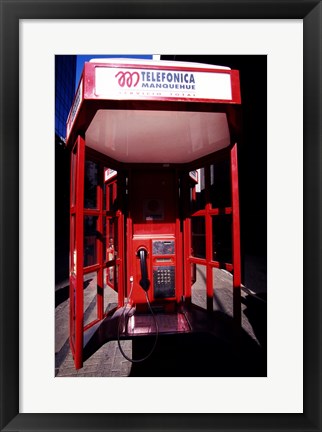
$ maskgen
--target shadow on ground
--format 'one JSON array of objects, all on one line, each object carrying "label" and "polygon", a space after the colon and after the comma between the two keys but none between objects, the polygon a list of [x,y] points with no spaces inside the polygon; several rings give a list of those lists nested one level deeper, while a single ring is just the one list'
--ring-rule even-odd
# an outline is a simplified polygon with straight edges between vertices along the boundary
[{"label": "shadow on ground", "polygon": [[[130,376],[143,377],[263,377],[267,375],[266,349],[262,347],[242,329],[236,330],[233,319],[221,312],[216,312],[209,314],[199,308],[193,309],[194,328],[198,328],[198,321],[200,322],[198,330],[190,333],[163,334],[159,335],[155,349],[149,358],[139,363],[132,363]],[[138,336],[132,339],[132,353],[128,354],[134,360],[145,358],[155,343],[155,335],[149,336]],[[104,344],[108,343],[104,329],[101,325],[90,339],[84,351],[84,357],[88,358]]]},{"label": "shadow on ground", "polygon": [[[67,285],[55,291],[55,308],[68,299],[69,299],[69,293],[70,289],[69,285]],[[92,279],[86,281],[85,280],[83,289],[85,290],[89,285]]]},{"label": "shadow on ground", "polygon": [[247,318],[252,327],[254,333],[261,346],[266,350],[267,344],[267,302],[266,304],[267,297],[267,293],[260,293],[255,296],[251,295],[248,295],[244,298],[242,298],[242,302],[246,307],[243,312]]},{"label": "shadow on ground", "polygon": [[[195,334],[188,334],[165,336],[160,336],[155,350],[150,358],[141,363],[133,363],[131,369],[130,376],[145,377],[263,377],[267,375],[266,364],[266,357],[264,351],[258,345],[253,342],[244,340],[241,342],[240,349],[210,334],[200,333]],[[152,336],[149,341],[137,338],[133,341],[132,345],[133,357],[138,358],[145,356],[149,346],[154,345]]]}]

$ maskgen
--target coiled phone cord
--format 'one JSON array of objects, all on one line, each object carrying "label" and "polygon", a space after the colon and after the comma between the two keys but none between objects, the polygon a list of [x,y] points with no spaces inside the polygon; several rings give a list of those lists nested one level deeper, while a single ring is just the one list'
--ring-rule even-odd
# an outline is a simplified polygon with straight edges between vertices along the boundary
[{"label": "coiled phone cord", "polygon": [[[119,319],[118,326],[118,330],[117,334],[118,338],[118,344],[120,351],[124,358],[132,363],[137,363],[142,362],[148,359],[152,354],[155,349],[157,342],[159,333],[159,329],[156,317],[152,309],[148,296],[147,291],[144,290],[146,298],[147,303],[150,311],[153,318],[156,330],[156,334],[153,346],[149,353],[144,357],[139,359],[132,359],[126,355],[121,346],[120,339],[120,331],[122,320],[125,314],[125,311],[129,303],[129,301],[131,297],[133,289],[133,276],[131,276],[130,279],[130,286],[131,286],[127,302],[123,309],[123,311]],[[126,321],[125,323],[125,329],[126,327]]]}]

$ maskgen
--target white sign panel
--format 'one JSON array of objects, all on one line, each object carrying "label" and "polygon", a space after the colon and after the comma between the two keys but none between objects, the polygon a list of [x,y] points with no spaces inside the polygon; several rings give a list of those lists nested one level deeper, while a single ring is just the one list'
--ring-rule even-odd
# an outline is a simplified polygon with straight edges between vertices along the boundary
[{"label": "white sign panel", "polygon": [[74,100],[73,104],[68,117],[66,128],[67,138],[69,135],[73,124],[80,107],[82,101],[83,85],[83,81],[81,80],[77,91]]},{"label": "white sign panel", "polygon": [[229,73],[206,72],[190,71],[180,70],[182,71],[159,69],[111,68],[107,67],[97,66],[95,69],[95,94],[99,97],[110,99],[135,99],[149,97],[180,98],[214,100],[232,100],[231,78]]}]

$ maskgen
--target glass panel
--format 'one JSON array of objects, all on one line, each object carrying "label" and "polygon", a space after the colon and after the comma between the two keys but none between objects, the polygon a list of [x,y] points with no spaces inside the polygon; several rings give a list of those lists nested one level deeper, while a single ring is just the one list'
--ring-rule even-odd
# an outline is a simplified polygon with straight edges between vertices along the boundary
[{"label": "glass panel", "polygon": [[115,199],[114,194],[114,183],[113,183],[109,185],[108,186],[108,210],[112,211],[113,210],[114,210]]},{"label": "glass panel", "polygon": [[85,170],[84,193],[84,208],[98,208],[97,200],[97,196],[98,174],[98,165],[92,161],[86,160],[85,163]]},{"label": "glass panel", "polygon": [[117,202],[116,198],[117,194],[117,184],[118,183],[114,182],[113,183],[105,184],[104,191],[104,195],[105,209],[108,211],[116,211],[117,209]]},{"label": "glass panel", "polygon": [[231,206],[231,191],[230,168],[230,161],[228,157],[227,159],[216,162],[210,166],[210,197],[211,203],[213,208],[222,208]]},{"label": "glass panel", "polygon": [[105,269],[105,281],[106,285],[114,289],[114,285],[115,269],[115,265],[112,265]]},{"label": "glass panel", "polygon": [[84,216],[84,267],[98,263],[97,262],[97,241],[98,237],[97,224],[98,216]]},{"label": "glass panel", "polygon": [[197,264],[195,264],[194,267],[195,268],[194,273],[194,279],[192,284],[191,293],[191,299],[192,303],[206,310],[207,306],[206,285],[206,266]]},{"label": "glass panel", "polygon": [[108,211],[107,200],[108,193],[107,188],[107,186],[104,182],[103,193],[103,209]]},{"label": "glass panel", "polygon": [[106,313],[112,309],[117,306],[118,302],[117,285],[118,270],[118,266],[113,266],[104,269],[104,308]]},{"label": "glass panel", "polygon": [[76,236],[75,227],[75,215],[71,215],[70,224],[71,241],[70,248],[70,272],[73,272],[71,273],[76,274],[76,244],[75,240]]},{"label": "glass panel", "polygon": [[117,204],[116,200],[117,192],[117,180],[116,182],[117,175],[117,171],[105,167],[104,170],[104,178],[105,182],[104,189],[104,208],[108,211],[113,211],[117,210]]},{"label": "glass panel", "polygon": [[[196,211],[199,210],[204,209],[206,204],[205,189],[205,168],[201,168],[195,171],[192,171],[188,174],[194,178],[199,180],[191,190],[190,195],[190,207],[192,211]],[[197,171],[197,176],[196,174]]]},{"label": "glass panel", "polygon": [[84,292],[84,327],[96,319],[97,319],[97,272],[95,272],[84,275],[84,286],[83,284]]},{"label": "glass panel", "polygon": [[232,317],[233,315],[233,278],[232,274],[228,272],[221,269],[213,268],[212,272],[214,287],[214,301],[213,303],[214,307],[214,311],[219,311],[223,313]]},{"label": "glass panel", "polygon": [[117,226],[117,219],[115,218],[106,218],[105,233],[104,240],[105,238],[104,250],[106,250],[106,255],[105,260],[108,261],[114,260],[117,254],[118,250],[118,238],[117,233],[118,235]]},{"label": "glass panel", "polygon": [[205,259],[206,257],[206,244],[205,239],[206,241],[205,230],[205,217],[191,217],[191,234],[192,238],[191,239],[192,249],[191,254],[192,256]]},{"label": "glass panel", "polygon": [[75,145],[75,147],[72,153],[71,160],[71,205],[74,206],[76,201],[76,168],[77,154],[76,156],[77,145]]},{"label": "glass panel", "polygon": [[220,215],[212,217],[213,235],[213,260],[224,263],[232,263],[232,215]]},{"label": "glass panel", "polygon": [[113,290],[118,291],[118,265],[114,264],[114,265],[108,267],[104,269],[104,284],[107,286],[111,287]]},{"label": "glass panel", "polygon": [[75,342],[75,330],[76,310],[76,277],[75,275],[71,275],[70,280],[70,293],[69,291],[70,299],[70,332],[72,340],[72,343],[74,346]]}]

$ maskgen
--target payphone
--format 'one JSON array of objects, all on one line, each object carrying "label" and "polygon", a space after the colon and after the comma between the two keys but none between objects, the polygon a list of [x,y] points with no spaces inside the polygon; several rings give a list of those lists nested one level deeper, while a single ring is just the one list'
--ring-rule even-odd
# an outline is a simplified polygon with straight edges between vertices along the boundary
[{"label": "payphone", "polygon": [[176,297],[175,266],[175,237],[162,238],[144,239],[135,239],[133,244],[140,244],[136,252],[137,262],[135,268],[135,277],[137,282],[145,291],[152,290],[151,298],[154,300],[161,299],[173,299]]}]

